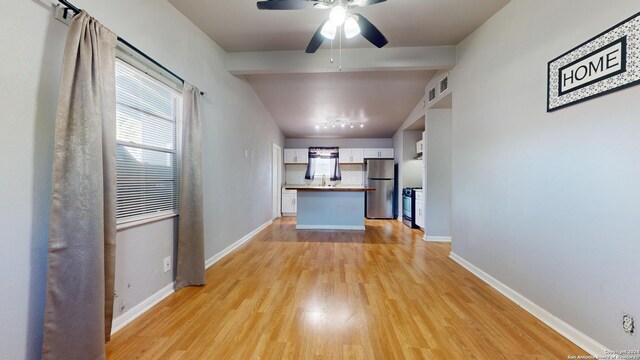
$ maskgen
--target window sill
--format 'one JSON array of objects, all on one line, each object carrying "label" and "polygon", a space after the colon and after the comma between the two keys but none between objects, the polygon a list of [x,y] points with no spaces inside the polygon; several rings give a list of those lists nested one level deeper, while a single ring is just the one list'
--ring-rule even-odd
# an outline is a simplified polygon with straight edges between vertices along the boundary
[{"label": "window sill", "polygon": [[136,227],[164,220],[180,216],[176,213],[167,214],[161,215],[145,218],[129,221],[117,224],[117,231],[120,231],[135,227]]}]

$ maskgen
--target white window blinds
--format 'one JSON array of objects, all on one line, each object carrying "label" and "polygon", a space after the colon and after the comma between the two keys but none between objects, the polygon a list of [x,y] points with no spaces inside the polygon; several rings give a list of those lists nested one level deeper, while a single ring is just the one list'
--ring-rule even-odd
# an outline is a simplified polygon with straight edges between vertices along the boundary
[{"label": "white window blinds", "polygon": [[117,170],[117,217],[119,223],[139,220],[157,216],[178,214],[178,168],[177,135],[180,114],[181,96],[171,88],[119,59],[116,63]]}]

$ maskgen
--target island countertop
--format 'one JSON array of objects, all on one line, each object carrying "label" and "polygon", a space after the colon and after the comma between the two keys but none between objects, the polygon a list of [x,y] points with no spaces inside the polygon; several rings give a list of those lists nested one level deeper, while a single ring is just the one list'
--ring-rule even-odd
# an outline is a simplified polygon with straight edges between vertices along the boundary
[{"label": "island countertop", "polygon": [[301,185],[303,186],[284,186],[284,189],[288,190],[307,191],[320,191],[343,192],[360,192],[375,191],[375,188],[362,187],[352,186],[354,187],[344,186],[338,186],[334,187],[324,186],[307,186]]}]

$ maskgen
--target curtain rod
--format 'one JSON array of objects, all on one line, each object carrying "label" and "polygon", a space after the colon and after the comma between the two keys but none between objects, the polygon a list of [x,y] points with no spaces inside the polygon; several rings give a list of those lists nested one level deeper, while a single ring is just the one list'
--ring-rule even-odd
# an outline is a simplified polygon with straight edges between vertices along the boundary
[{"label": "curtain rod", "polygon": [[[118,36],[117,40],[137,53],[172,76],[184,84],[185,80],[161,64],[140,50],[124,39]],[[73,5],[67,0],[57,0],[62,4],[68,9],[74,12],[77,16],[82,10]],[[200,95],[203,96],[207,93],[200,90]]]}]

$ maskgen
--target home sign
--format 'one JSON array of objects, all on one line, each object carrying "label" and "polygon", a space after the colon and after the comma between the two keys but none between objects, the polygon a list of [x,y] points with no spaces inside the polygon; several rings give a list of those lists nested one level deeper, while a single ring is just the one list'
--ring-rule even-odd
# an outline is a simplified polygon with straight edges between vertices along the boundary
[{"label": "home sign", "polygon": [[548,82],[547,111],[549,112],[635,85],[640,84],[640,12],[630,18],[611,28],[560,56],[548,63]]}]

